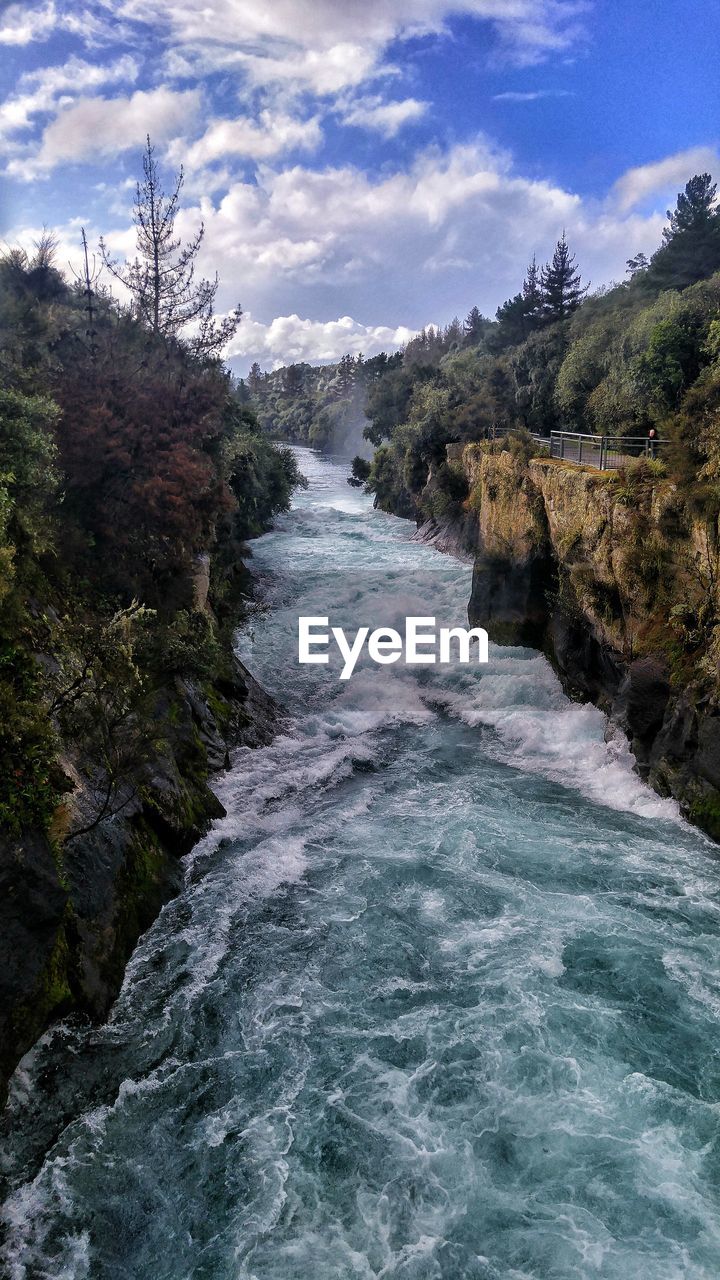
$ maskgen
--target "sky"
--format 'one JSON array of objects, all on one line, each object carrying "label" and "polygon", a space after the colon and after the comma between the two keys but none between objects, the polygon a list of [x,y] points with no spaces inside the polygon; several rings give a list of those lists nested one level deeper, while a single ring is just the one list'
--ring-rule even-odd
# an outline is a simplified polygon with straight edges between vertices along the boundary
[{"label": "sky", "polygon": [[226,355],[240,375],[256,360],[265,369],[300,360],[328,362],[349,351],[371,355],[401,344],[425,324],[444,324],[476,305],[488,316],[519,288],[529,259],[547,260],[563,230],[592,289],[623,278],[628,257],[657,248],[667,211],[691,174],[708,170],[720,179],[717,50],[720,45],[720,6],[691,0],[274,0],[29,0],[0,5],[0,240],[30,246],[46,226],[57,235],[61,267],[77,266],[81,226],[93,245],[103,234],[115,258],[133,254],[132,203],[146,133],[169,184],[181,163],[186,177],[178,230],[187,237],[205,222],[201,270],[220,277],[219,312],[241,303],[245,315]]}]

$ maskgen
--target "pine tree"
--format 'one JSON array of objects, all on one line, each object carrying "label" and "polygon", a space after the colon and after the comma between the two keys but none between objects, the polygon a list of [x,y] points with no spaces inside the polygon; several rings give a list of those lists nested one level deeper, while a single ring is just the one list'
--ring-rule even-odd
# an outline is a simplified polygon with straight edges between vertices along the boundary
[{"label": "pine tree", "polygon": [[662,289],[680,289],[708,277],[720,268],[720,212],[717,201],[717,188],[708,172],[691,178],[678,196],[676,209],[668,212],[669,225],[663,230],[663,244],[653,256],[648,276],[648,283]]},{"label": "pine tree", "polygon": [[456,315],[446,327],[443,334],[444,345],[448,350],[461,345],[463,334],[463,330],[459,319]]},{"label": "pine tree", "polygon": [[481,313],[478,307],[474,306],[469,313],[463,324],[463,329],[466,345],[477,345],[480,341],[482,337],[483,331],[487,322]]},{"label": "pine tree", "polygon": [[543,305],[543,297],[540,268],[538,267],[535,254],[528,267],[522,289],[522,294],[526,309],[526,316],[531,320],[541,317]]},{"label": "pine tree", "polygon": [[263,379],[262,371],[259,364],[256,360],[251,366],[248,376],[248,387],[252,395],[257,394],[261,387]]},{"label": "pine tree", "polygon": [[532,261],[528,266],[521,291],[504,303],[496,312],[496,317],[499,327],[495,342],[500,349],[523,342],[542,323],[544,316],[544,306],[540,272],[534,255]]},{"label": "pine tree", "polygon": [[644,252],[639,252],[634,256],[626,260],[626,272],[631,278],[647,270],[649,262]]},{"label": "pine tree", "polygon": [[105,266],[130,291],[137,317],[154,332],[168,338],[175,338],[188,326],[193,326],[194,333],[188,344],[198,355],[213,356],[221,350],[235,333],[241,318],[241,307],[237,307],[219,324],[214,318],[214,305],[219,283],[217,274],[213,280],[195,278],[195,269],[205,230],[203,223],[194,237],[184,245],[174,231],[184,179],[182,166],[176,176],[171,195],[163,190],[149,135],[143,157],[143,181],[137,183],[133,219],[136,230],[137,258],[121,265],[111,259],[106,245],[101,238],[100,247]]},{"label": "pine tree", "polygon": [[85,338],[87,339],[87,349],[91,363],[94,367],[97,356],[97,331],[95,327],[97,306],[96,301],[96,288],[102,267],[98,267],[94,254],[91,266],[85,227],[81,227],[81,240],[83,251],[83,266],[81,272],[73,272],[77,284],[82,291],[83,299],[83,306],[86,318]]},{"label": "pine tree", "polygon": [[564,320],[577,309],[587,292],[587,287],[582,288],[580,273],[577,268],[575,258],[568,245],[565,231],[557,243],[551,262],[544,267],[541,274],[541,283],[544,317],[551,322]]},{"label": "pine tree", "polygon": [[337,367],[337,383],[339,394],[343,397],[350,396],[354,384],[355,372],[355,361],[353,356],[348,352],[341,359]]},{"label": "pine tree", "polygon": [[691,178],[686,185],[684,192],[678,193],[676,210],[666,212],[670,225],[663,230],[663,243],[668,244],[678,235],[688,231],[694,231],[709,226],[717,217],[716,203],[717,199],[717,184],[713,183],[709,172]]}]

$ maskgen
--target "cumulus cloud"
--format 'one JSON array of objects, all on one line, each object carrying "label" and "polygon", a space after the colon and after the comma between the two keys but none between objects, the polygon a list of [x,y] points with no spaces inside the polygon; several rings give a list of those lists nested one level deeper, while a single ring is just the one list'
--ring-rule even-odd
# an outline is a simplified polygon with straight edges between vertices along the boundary
[{"label": "cumulus cloud", "polygon": [[615,184],[613,194],[621,211],[625,212],[635,207],[650,196],[674,192],[677,188],[684,186],[690,176],[696,173],[709,171],[717,174],[720,170],[720,158],[716,149],[704,146],[686,150],[652,163],[630,169]]},{"label": "cumulus cloud", "polygon": [[[217,202],[207,192],[178,218],[178,234],[189,237],[203,218],[207,228],[200,270],[221,276],[220,306],[227,309],[239,299],[251,316],[244,320],[229,353],[242,369],[255,358],[262,364],[330,360],[348,350],[372,353],[402,343],[426,322],[441,323],[477,304],[487,315],[518,289],[526,262],[534,254],[546,261],[564,227],[586,280],[598,286],[623,277],[626,257],[641,250],[650,254],[658,244],[665,215],[620,211],[613,193],[604,201],[591,201],[559,186],[518,173],[510,157],[480,138],[447,151],[426,148],[407,165],[372,176],[350,165],[314,169],[297,163],[283,169],[261,164],[253,180],[235,181]],[[133,253],[133,233],[126,218],[107,237],[114,256]],[[77,236],[60,228],[64,245]]]},{"label": "cumulus cloud", "polygon": [[385,102],[379,97],[356,100],[342,112],[342,123],[377,131],[389,138],[395,136],[405,125],[421,118],[428,111],[429,103],[412,98],[397,101]]},{"label": "cumulus cloud", "polygon": [[7,172],[13,176],[29,179],[48,172],[61,163],[75,163],[141,146],[149,127],[155,141],[161,142],[173,136],[198,112],[200,105],[199,90],[176,92],[163,87],[152,91],[138,91],[128,97],[83,99],[61,110],[44,131],[39,149],[35,153],[11,160]]},{"label": "cumulus cloud", "polygon": [[201,138],[190,144],[184,139],[176,139],[169,150],[169,159],[183,163],[189,170],[196,170],[217,160],[232,156],[262,160],[293,150],[314,150],[322,143],[322,132],[318,118],[298,119],[284,113],[275,113],[267,109],[260,112],[257,122],[248,116],[212,121]]},{"label": "cumulus cloud", "polygon": [[130,84],[136,80],[139,69],[137,61],[129,54],[105,65],[91,63],[73,56],[64,64],[43,68],[24,74],[18,82],[16,92],[0,104],[0,140],[34,126],[34,116],[56,110],[57,106],[92,89],[115,83]]},{"label": "cumulus cloud", "polygon": [[244,368],[256,360],[264,367],[279,367],[287,363],[308,362],[331,363],[348,352],[370,356],[402,346],[414,336],[415,331],[402,326],[394,328],[383,325],[363,325],[347,315],[331,321],[314,321],[295,314],[275,317],[269,324],[263,324],[246,315],[226,352],[227,358],[241,361]]},{"label": "cumulus cloud", "polygon": [[366,324],[417,329],[430,317],[438,324],[477,303],[488,315],[518,289],[525,263],[535,253],[545,261],[565,227],[586,278],[598,285],[623,276],[625,260],[631,252],[653,250],[659,242],[663,216],[621,215],[613,202],[590,202],[559,186],[516,173],[510,157],[480,139],[450,150],[426,149],[407,167],[373,176],[349,165],[319,170],[296,164],[284,170],[261,166],[254,181],[236,181],[217,203],[206,197],[186,213],[188,234],[201,216],[206,224],[205,271],[221,263],[222,297],[229,306],[238,296],[260,321],[291,313],[319,318],[337,314],[338,298],[346,312]]}]

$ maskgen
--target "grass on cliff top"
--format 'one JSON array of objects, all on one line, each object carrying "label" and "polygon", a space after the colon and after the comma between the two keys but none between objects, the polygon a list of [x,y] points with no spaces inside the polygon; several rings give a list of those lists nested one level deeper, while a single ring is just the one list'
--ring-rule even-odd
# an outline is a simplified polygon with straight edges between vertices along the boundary
[{"label": "grass on cliff top", "polygon": [[592,476],[600,482],[608,483],[615,479],[618,471],[612,470],[601,471],[589,465],[576,463],[565,459],[546,457],[534,457],[529,460],[535,465],[549,469],[561,469],[573,472],[581,472]]}]

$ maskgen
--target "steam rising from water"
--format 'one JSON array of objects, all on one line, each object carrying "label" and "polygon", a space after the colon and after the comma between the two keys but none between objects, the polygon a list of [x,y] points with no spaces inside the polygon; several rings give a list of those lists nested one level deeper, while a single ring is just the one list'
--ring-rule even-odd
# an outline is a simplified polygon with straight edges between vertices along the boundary
[{"label": "steam rising from water", "polygon": [[344,685],[326,668],[295,665],[297,613],[325,614],[349,629],[431,610],[445,626],[464,623],[470,570],[411,540],[412,527],[378,512],[344,484],[345,469],[302,453],[313,484],[278,530],[256,543],[256,567],[266,578],[266,599],[240,643],[256,675],[288,704],[288,726],[270,748],[240,752],[218,789],[228,813],[187,861],[186,886],[138,946],[110,1024],[94,1031],[71,1025],[50,1033],[16,1073],[3,1166],[11,1188],[5,1211],[5,1266],[11,1277],[255,1280],[390,1278],[394,1280],[539,1280],[596,1276],[616,1280],[699,1280],[720,1275],[717,1161],[720,1073],[714,1048],[720,1011],[718,873],[711,847],[637,779],[623,743],[607,741],[600,712],[568,702],[544,659],[531,651],[494,649],[488,668],[379,668],[367,663]]}]

